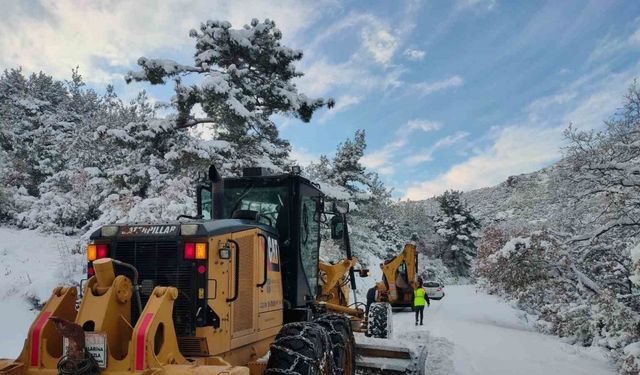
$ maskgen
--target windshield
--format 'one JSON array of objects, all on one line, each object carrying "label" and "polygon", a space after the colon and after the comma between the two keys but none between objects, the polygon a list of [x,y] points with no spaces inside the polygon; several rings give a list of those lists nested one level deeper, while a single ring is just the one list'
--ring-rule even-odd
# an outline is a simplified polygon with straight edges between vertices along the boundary
[{"label": "windshield", "polygon": [[[275,228],[282,226],[286,227],[289,222],[282,222],[288,219],[284,213],[287,200],[287,187],[279,186],[259,186],[249,183],[244,186],[236,187],[224,187],[223,218],[232,218],[234,212],[241,210],[249,210],[259,212],[261,217],[260,222]],[[201,194],[200,201],[202,213],[205,220],[211,219],[212,206],[211,191],[203,189]]]}]

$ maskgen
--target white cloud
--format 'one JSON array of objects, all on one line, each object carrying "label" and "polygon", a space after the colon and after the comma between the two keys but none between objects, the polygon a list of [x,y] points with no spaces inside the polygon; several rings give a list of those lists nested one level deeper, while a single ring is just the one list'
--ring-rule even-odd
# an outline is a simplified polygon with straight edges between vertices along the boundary
[{"label": "white cloud", "polygon": [[[301,64],[301,70],[306,74],[298,82],[302,91],[313,96],[335,95],[336,91],[340,90],[342,95],[363,98],[372,93],[387,93],[404,85],[401,76],[407,70],[401,65],[393,63],[393,59],[399,49],[407,39],[414,35],[410,33],[415,27],[415,20],[419,13],[420,2],[408,1],[398,8],[398,12],[380,17],[368,12],[351,12],[319,28],[311,41],[305,43],[305,52],[306,58]],[[351,46],[352,53],[345,59],[336,62],[327,60],[326,50],[335,48],[335,39],[344,38],[346,34],[360,36],[360,45]]]},{"label": "white cloud", "polygon": [[290,158],[295,161],[296,161],[298,165],[305,167],[309,165],[309,164],[318,160],[320,155],[308,151],[306,148],[293,146],[290,154]]},{"label": "white cloud", "polygon": [[335,106],[331,109],[335,112],[339,112],[343,111],[347,108],[357,104],[361,102],[361,97],[354,96],[350,95],[344,95],[337,99]]},{"label": "white cloud", "polygon": [[390,165],[386,165],[386,166],[379,167],[377,171],[381,175],[389,176],[394,174],[395,173],[395,169],[394,167]]},{"label": "white cloud", "polygon": [[415,20],[418,14],[418,10],[422,5],[420,1],[410,1],[405,2],[400,9],[399,19],[395,20],[390,25],[383,19],[389,19],[389,14],[382,19],[377,17],[369,17],[370,21],[366,25],[361,32],[364,47],[371,53],[376,61],[381,64],[387,66],[404,40],[408,38],[416,25]]},{"label": "white cloud", "polygon": [[549,96],[542,97],[535,100],[528,105],[527,110],[530,112],[536,112],[547,109],[549,106],[565,104],[576,97],[576,92],[565,92]]},{"label": "white cloud", "polygon": [[406,126],[402,127],[400,130],[403,134],[410,133],[416,130],[420,130],[425,132],[434,131],[440,129],[442,125],[438,122],[428,120],[420,119],[414,119],[407,122]]},{"label": "white cloud", "polygon": [[609,74],[600,82],[595,85],[590,94],[575,107],[563,116],[563,121],[566,125],[570,123],[576,128],[585,130],[592,129],[602,126],[604,120],[611,116],[622,104],[623,97],[632,81],[636,76],[638,70],[632,69],[629,71],[618,74]]},{"label": "white cloud", "polygon": [[407,48],[403,53],[404,56],[408,59],[413,61],[417,61],[421,60],[425,57],[426,53],[425,51],[417,49]]},{"label": "white cloud", "polygon": [[457,0],[457,8],[460,10],[470,8],[481,8],[487,10],[493,10],[498,0]]},{"label": "white cloud", "polygon": [[348,85],[352,82],[358,82],[362,85],[367,85],[368,80],[365,72],[359,71],[348,61],[343,63],[335,64],[329,63],[326,59],[322,58],[307,66],[304,70],[305,75],[298,80],[298,85],[308,96],[317,97],[323,96],[338,88]]},{"label": "white cloud", "polygon": [[468,137],[469,133],[461,131],[448,136],[442,138],[437,141],[434,145],[419,152],[413,154],[405,159],[404,162],[409,165],[417,165],[429,161],[433,161],[433,154],[437,151],[446,147],[451,146],[460,141]]},{"label": "white cloud", "polygon": [[384,147],[380,149],[370,153],[366,154],[361,160],[363,165],[368,168],[372,168],[378,170],[378,172],[382,173],[381,170],[384,166],[387,173],[393,173],[393,169],[389,168],[390,166],[391,156],[402,146],[398,144],[389,144]]},{"label": "white cloud", "polygon": [[[613,74],[606,69],[599,69],[578,78],[563,91],[535,100],[526,108],[527,118],[525,123],[505,127],[494,132],[491,136],[493,143],[490,147],[479,151],[463,162],[453,166],[443,173],[428,180],[418,182],[407,188],[404,198],[414,200],[428,198],[439,194],[448,189],[469,190],[494,185],[504,180],[510,175],[535,171],[559,159],[564,140],[563,131],[571,122],[577,128],[585,130],[601,127],[604,120],[611,116],[622,103],[623,95],[637,73],[640,63],[625,71]],[[555,111],[550,111],[551,106],[558,107]]]},{"label": "white cloud", "polygon": [[319,118],[319,122],[324,122],[328,120],[337,114],[346,110],[351,107],[360,103],[362,99],[360,96],[347,95],[340,96],[340,97],[336,99],[336,103],[334,107],[326,110],[321,114]]},{"label": "white cloud", "polygon": [[557,159],[560,155],[559,147],[562,141],[562,128],[534,128],[526,126],[513,126],[501,129],[495,137],[495,142],[491,147],[480,154],[474,156],[462,163],[455,165],[446,172],[432,179],[415,184],[406,190],[404,199],[416,200],[425,199],[439,194],[448,189],[469,190],[496,184],[503,180],[510,175],[534,171]]},{"label": "white cloud", "polygon": [[[11,2],[3,5],[3,20],[0,24],[0,66],[5,68],[21,66],[28,71],[44,71],[60,78],[69,77],[71,69],[79,65],[87,81],[108,82],[120,78],[143,55],[151,55],[160,50],[169,50],[174,52],[191,51],[194,42],[188,37],[189,30],[209,18],[229,20],[236,27],[241,27],[255,17],[275,19],[286,37],[291,36],[320,16],[324,4],[316,2],[304,3],[293,0],[280,1],[277,6],[272,2],[253,0],[238,2],[199,0],[187,3],[149,0],[110,2],[40,1],[35,7],[26,2]],[[191,53],[186,53],[183,58],[190,59]]]},{"label": "white cloud", "polygon": [[355,53],[349,60],[338,63],[332,63],[323,57],[302,68],[305,75],[297,80],[297,84],[301,91],[312,97],[323,97],[340,92],[342,96],[363,98],[373,92],[382,92],[387,93],[404,85],[399,76],[404,72],[404,68],[400,66],[388,66],[382,71],[372,66],[369,58],[359,53]]},{"label": "white cloud", "polygon": [[562,92],[552,95],[539,98],[531,102],[527,107],[527,111],[530,121],[534,122],[539,120],[539,117],[549,113],[552,108],[560,108],[576,98],[577,95],[575,91],[569,91],[567,92]]},{"label": "white cloud", "polygon": [[374,169],[379,173],[385,175],[389,175],[395,172],[392,161],[397,157],[398,152],[403,151],[409,140],[411,134],[417,131],[428,132],[434,131],[441,128],[441,124],[437,122],[421,119],[414,119],[409,121],[403,126],[396,131],[395,137],[381,148],[365,155],[362,159],[363,166]]},{"label": "white cloud", "polygon": [[451,88],[462,86],[464,83],[463,79],[457,75],[451,77],[444,80],[428,83],[430,82],[425,82],[413,84],[413,89],[420,95],[425,96],[433,93],[439,91]]},{"label": "white cloud", "polygon": [[382,64],[387,64],[393,56],[399,45],[399,39],[395,36],[386,28],[381,28],[378,24],[375,27],[366,29],[362,31],[363,44],[371,54],[372,54],[376,61]]},{"label": "white cloud", "polygon": [[609,34],[599,41],[597,45],[587,60],[592,61],[609,57],[624,50],[635,49],[640,47],[640,18],[637,18],[632,31],[627,35],[622,37]]}]

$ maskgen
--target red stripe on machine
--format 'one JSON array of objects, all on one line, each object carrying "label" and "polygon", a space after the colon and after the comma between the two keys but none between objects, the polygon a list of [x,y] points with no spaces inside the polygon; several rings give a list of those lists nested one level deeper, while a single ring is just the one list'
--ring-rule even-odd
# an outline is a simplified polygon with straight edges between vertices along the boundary
[{"label": "red stripe on machine", "polygon": [[31,366],[35,367],[39,366],[40,360],[40,340],[43,328],[47,322],[52,313],[48,311],[44,311],[37,320],[31,335]]},{"label": "red stripe on machine", "polygon": [[136,340],[136,370],[144,370],[145,364],[144,365],[145,355],[145,348],[146,340],[145,340],[148,329],[153,318],[153,313],[147,313],[144,317],[141,324],[140,328],[137,333]]}]

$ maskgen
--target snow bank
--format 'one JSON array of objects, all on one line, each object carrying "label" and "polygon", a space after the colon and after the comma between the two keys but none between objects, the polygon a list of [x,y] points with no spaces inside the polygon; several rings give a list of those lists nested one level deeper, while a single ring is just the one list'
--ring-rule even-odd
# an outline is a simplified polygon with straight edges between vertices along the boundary
[{"label": "snow bank", "polygon": [[54,287],[61,285],[72,285],[80,280],[84,274],[84,255],[78,251],[78,238],[49,234],[43,234],[33,230],[19,230],[8,228],[0,228],[0,284],[3,288],[0,292],[0,310],[2,314],[0,321],[0,358],[11,358],[18,355],[30,325],[37,312],[30,310],[33,306],[28,300],[43,302],[48,299]]},{"label": "snow bank", "polygon": [[84,256],[79,250],[78,238],[52,234],[43,234],[33,230],[20,230],[5,228],[0,228],[0,279],[4,288],[0,293],[0,297],[35,297],[41,300],[47,299],[55,286],[79,281],[83,274],[84,268]]},{"label": "snow bank", "polygon": [[3,298],[0,304],[0,308],[2,312],[2,318],[0,321],[0,330],[2,333],[0,336],[0,358],[8,358],[13,359],[17,357],[22,349],[24,340],[27,336],[28,330],[36,315],[35,311],[30,310],[31,306],[23,299],[13,297],[8,298]]}]

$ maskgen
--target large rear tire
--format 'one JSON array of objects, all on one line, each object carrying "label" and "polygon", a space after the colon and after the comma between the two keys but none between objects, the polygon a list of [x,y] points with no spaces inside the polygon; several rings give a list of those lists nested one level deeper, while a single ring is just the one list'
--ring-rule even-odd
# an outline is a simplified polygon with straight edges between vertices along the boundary
[{"label": "large rear tire", "polygon": [[297,322],[287,324],[281,329],[271,346],[269,358],[265,372],[268,375],[280,374],[295,375],[329,375],[333,373],[333,361],[331,357],[331,349],[329,336],[325,331],[323,327],[318,324],[309,322]]},{"label": "large rear tire", "polygon": [[354,375],[356,366],[355,361],[355,341],[350,320],[347,316],[336,314],[326,314],[319,317],[315,322],[324,328],[328,334],[331,343],[334,365],[334,373],[346,375]]},{"label": "large rear tire", "polygon": [[392,338],[392,308],[390,304],[386,302],[379,302],[377,303],[372,303],[370,307],[367,319],[367,336],[377,338]]}]

